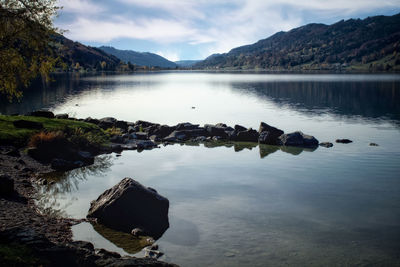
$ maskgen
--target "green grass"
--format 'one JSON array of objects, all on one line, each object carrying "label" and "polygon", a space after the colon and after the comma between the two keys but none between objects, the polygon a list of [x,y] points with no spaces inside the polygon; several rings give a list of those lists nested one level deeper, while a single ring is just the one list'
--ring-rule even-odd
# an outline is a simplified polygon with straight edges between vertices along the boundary
[{"label": "green grass", "polygon": [[[78,130],[85,133],[89,133],[93,136],[97,136],[104,140],[107,140],[107,136],[104,131],[95,124],[65,119],[51,119],[42,117],[26,116],[16,116],[0,115],[0,144],[10,144],[19,146],[23,146],[27,144],[29,140],[32,135],[41,131],[62,131],[64,132],[73,130]],[[42,123],[45,129],[38,130],[19,128],[14,127],[13,122],[17,120],[24,120]]]}]

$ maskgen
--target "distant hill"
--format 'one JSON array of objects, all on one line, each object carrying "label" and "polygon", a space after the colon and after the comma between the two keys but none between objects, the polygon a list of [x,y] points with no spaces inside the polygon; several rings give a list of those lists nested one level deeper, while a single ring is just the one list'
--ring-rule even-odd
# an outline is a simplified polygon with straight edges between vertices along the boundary
[{"label": "distant hill", "polygon": [[201,61],[199,60],[183,60],[179,61],[175,61],[174,63],[179,67],[184,68],[189,68],[196,64],[197,63]]},{"label": "distant hill", "polygon": [[102,46],[98,48],[107,53],[115,56],[127,63],[129,62],[134,65],[151,67],[170,68],[176,68],[177,66],[175,63],[170,61],[165,58],[153,53],[145,52],[138,52],[130,50],[120,50],[113,47],[106,46]]},{"label": "distant hill", "polygon": [[99,49],[94,47],[86,46],[78,42],[75,42],[61,35],[54,35],[53,38],[53,43],[51,44],[56,55],[65,63],[67,70],[78,70],[82,69],[97,70],[116,70],[120,65],[122,63],[121,60],[114,56],[106,53]]},{"label": "distant hill", "polygon": [[279,32],[268,38],[259,41],[254,44],[232,49],[229,53],[212,55],[198,63],[193,67],[209,69],[254,69],[277,70],[346,70],[353,69],[378,71],[393,70],[400,70],[400,14],[392,16],[381,16],[369,17],[363,20],[357,19],[343,20],[331,25],[317,24],[310,24],[284,32]]}]

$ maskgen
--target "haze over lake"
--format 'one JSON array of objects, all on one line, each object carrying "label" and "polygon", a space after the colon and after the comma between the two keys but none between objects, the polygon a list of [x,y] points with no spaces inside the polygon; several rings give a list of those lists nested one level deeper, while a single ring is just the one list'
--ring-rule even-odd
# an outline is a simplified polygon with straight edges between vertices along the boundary
[{"label": "haze over lake", "polygon": [[[224,265],[250,266],[315,265],[399,264],[398,256],[400,236],[400,119],[400,75],[344,74],[286,74],[179,72],[158,72],[144,74],[83,76],[75,75],[57,75],[51,88],[26,92],[21,104],[1,104],[0,112],[9,114],[22,113],[41,108],[48,108],[57,113],[65,113],[78,118],[100,118],[109,116],[128,121],[144,120],[171,125],[186,121],[199,124],[223,122],[231,126],[237,124],[257,129],[261,120],[287,132],[299,130],[316,137],[320,142],[329,141],[335,144],[331,149],[320,147],[314,150],[240,143],[232,144],[173,145],[142,152],[124,151],[119,158],[114,154],[99,156],[94,166],[69,172],[55,183],[41,188],[40,207],[50,207],[67,216],[80,219],[86,216],[90,201],[125,177],[132,177],[146,186],[151,186],[170,200],[170,228],[158,242],[165,255],[160,259],[185,266]],[[127,254],[129,249],[106,240],[87,223],[73,227],[75,239],[92,241],[94,245]],[[346,145],[334,143],[337,138],[348,138],[355,142]],[[370,146],[371,141],[380,145]]]}]

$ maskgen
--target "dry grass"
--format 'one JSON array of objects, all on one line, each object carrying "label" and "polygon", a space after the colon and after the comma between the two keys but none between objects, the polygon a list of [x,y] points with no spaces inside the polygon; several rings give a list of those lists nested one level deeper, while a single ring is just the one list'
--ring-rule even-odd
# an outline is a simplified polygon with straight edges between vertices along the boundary
[{"label": "dry grass", "polygon": [[66,142],[66,138],[63,132],[59,131],[52,131],[50,132],[40,132],[36,134],[33,135],[30,139],[29,143],[29,147],[37,147],[37,148],[45,146],[57,146],[61,143],[65,143]]}]

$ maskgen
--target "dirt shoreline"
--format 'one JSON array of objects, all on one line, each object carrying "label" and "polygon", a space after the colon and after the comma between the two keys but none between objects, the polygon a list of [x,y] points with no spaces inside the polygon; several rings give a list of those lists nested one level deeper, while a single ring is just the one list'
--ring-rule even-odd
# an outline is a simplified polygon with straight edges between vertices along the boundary
[{"label": "dirt shoreline", "polygon": [[122,266],[177,266],[152,259],[146,258],[122,257],[118,254],[101,249],[95,249],[91,243],[80,241],[72,241],[72,226],[82,221],[65,218],[55,218],[39,212],[35,204],[35,197],[36,191],[33,184],[38,182],[42,174],[53,171],[50,166],[39,163],[24,153],[23,149],[19,149],[9,146],[0,146],[0,174],[10,177],[14,182],[14,193],[10,195],[0,195],[0,245],[20,250],[21,246],[26,247],[34,259],[25,263],[23,252],[17,259],[10,259],[0,253],[0,262],[21,266],[36,266],[40,265],[47,266],[111,266],[115,265]]}]

